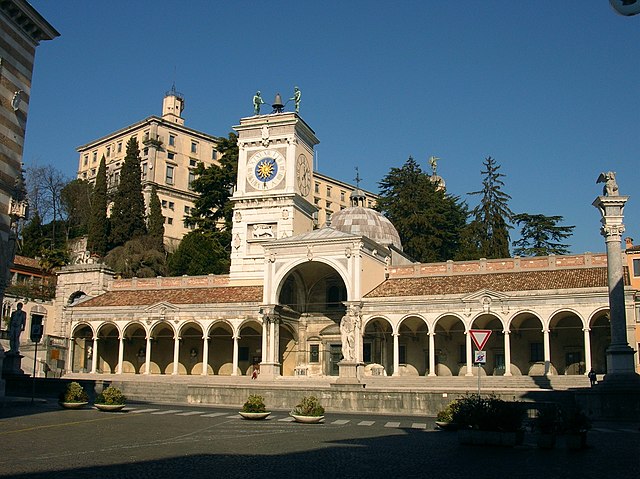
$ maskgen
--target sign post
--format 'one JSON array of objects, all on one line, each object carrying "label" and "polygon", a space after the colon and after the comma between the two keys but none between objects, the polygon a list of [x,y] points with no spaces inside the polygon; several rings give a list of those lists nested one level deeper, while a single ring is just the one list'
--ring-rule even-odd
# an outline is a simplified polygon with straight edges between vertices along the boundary
[{"label": "sign post", "polygon": [[481,364],[486,364],[486,353],[483,349],[491,335],[492,331],[490,330],[469,330],[469,333],[477,349],[474,356],[474,362],[478,368],[478,395],[480,395],[480,384],[481,378],[480,370]]},{"label": "sign post", "polygon": [[39,315],[32,315],[31,320],[30,340],[35,344],[34,353],[33,374],[32,385],[32,391],[31,404],[34,404],[35,388],[36,379],[37,357],[37,350],[38,344],[42,338],[43,334],[43,327],[42,323],[43,317]]}]

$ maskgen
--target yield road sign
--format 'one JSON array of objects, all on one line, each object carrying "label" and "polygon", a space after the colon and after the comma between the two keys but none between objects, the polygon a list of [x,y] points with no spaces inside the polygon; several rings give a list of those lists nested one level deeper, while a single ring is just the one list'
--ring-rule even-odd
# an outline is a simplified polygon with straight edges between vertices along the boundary
[{"label": "yield road sign", "polygon": [[487,342],[492,332],[491,330],[469,330],[472,339],[478,350],[482,350]]}]

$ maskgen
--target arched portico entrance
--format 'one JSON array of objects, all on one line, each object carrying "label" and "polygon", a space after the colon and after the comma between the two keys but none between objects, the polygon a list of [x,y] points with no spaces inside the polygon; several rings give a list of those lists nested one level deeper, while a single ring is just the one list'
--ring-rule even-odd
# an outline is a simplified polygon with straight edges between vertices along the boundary
[{"label": "arched portico entrance", "polygon": [[398,326],[399,339],[398,337],[398,375],[403,376],[408,376],[427,375],[429,372],[429,339],[427,325],[422,317],[415,316],[410,316],[403,319]]},{"label": "arched portico entrance", "polygon": [[474,319],[471,325],[470,329],[475,330],[490,330],[491,334],[483,347],[486,354],[486,363],[478,367],[474,365],[474,352],[477,348],[469,336],[466,344],[469,349],[466,358],[466,363],[464,368],[465,374],[469,375],[468,368],[471,367],[472,375],[504,375],[506,370],[505,351],[505,340],[504,327],[499,318],[492,314],[482,314]]},{"label": "arched portico entrance", "polygon": [[394,357],[394,343],[393,328],[388,319],[381,317],[375,317],[368,320],[364,328],[363,339],[363,361],[365,364],[365,374],[370,375],[392,375],[394,371],[393,369]]},{"label": "arched portico entrance", "polygon": [[545,361],[543,325],[541,319],[531,312],[523,312],[514,316],[510,323],[510,332],[509,336],[510,344],[511,368],[512,375],[519,375],[540,376],[545,375],[548,367]]},{"label": "arched portico entrance", "polygon": [[446,315],[441,317],[436,321],[435,326],[434,346],[436,375],[441,376],[456,376],[465,374],[466,358],[466,341],[465,326],[462,320],[458,317],[454,315]]},{"label": "arched portico entrance", "polygon": [[93,356],[93,345],[94,334],[93,330],[89,324],[82,323],[77,325],[72,334],[72,344],[70,349],[70,353],[69,364],[70,362],[72,372],[92,372]]},{"label": "arched portico entrance", "polygon": [[599,311],[591,317],[589,331],[591,351],[591,365],[587,364],[585,369],[593,368],[597,374],[607,374],[607,356],[606,351],[611,343],[611,328],[608,309]]},{"label": "arched portico entrance", "polygon": [[581,375],[586,373],[585,342],[585,327],[583,321],[574,311],[560,311],[552,316],[549,325],[550,345],[551,373],[556,373],[560,375]]},{"label": "arched portico entrance", "polygon": [[96,372],[107,373],[116,373],[118,362],[119,338],[119,331],[115,324],[111,323],[107,323],[100,326],[97,335],[97,342],[94,348],[94,352],[97,356]]}]

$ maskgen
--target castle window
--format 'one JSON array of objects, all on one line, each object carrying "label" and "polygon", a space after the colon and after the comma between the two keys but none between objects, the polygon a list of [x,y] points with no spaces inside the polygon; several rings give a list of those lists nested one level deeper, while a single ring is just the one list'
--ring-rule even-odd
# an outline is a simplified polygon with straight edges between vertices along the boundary
[{"label": "castle window", "polygon": [[311,344],[310,347],[309,358],[309,362],[312,363],[319,363],[319,344]]},{"label": "castle window", "polygon": [[117,147],[117,153],[121,153],[122,151],[122,142],[118,142]]},{"label": "castle window", "polygon": [[167,165],[166,170],[165,180],[166,184],[171,185],[175,184],[174,183],[174,167],[170,165]]},{"label": "castle window", "polygon": [[633,273],[634,277],[639,277],[640,275],[640,259],[633,259]]},{"label": "castle window", "polygon": [[197,153],[197,143],[194,141],[192,141],[191,144],[191,153]]},{"label": "castle window", "polygon": [[172,134],[169,134],[169,146],[175,146],[175,144],[176,136]]}]

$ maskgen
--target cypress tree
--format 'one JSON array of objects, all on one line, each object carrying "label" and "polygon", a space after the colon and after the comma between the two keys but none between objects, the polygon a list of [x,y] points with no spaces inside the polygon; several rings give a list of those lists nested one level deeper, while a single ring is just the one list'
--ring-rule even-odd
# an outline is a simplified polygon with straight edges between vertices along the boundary
[{"label": "cypress tree", "polygon": [[506,176],[499,172],[500,167],[492,157],[487,157],[483,163],[486,169],[480,172],[484,176],[482,190],[469,193],[471,195],[481,195],[480,203],[470,212],[473,217],[471,231],[480,236],[468,242],[478,244],[480,248],[479,255],[486,258],[505,258],[510,256],[509,248],[510,244],[509,229],[513,228],[510,224],[514,215],[507,204],[511,197],[501,189],[505,183],[500,179]]},{"label": "cypress tree", "polygon": [[111,215],[111,241],[112,247],[122,245],[128,241],[146,234],[145,213],[145,206],[141,182],[141,173],[139,149],[137,140],[134,136],[127,143],[125,160],[121,170],[120,179],[115,195]]},{"label": "cypress tree", "polygon": [[102,257],[106,254],[108,245],[108,230],[107,207],[108,203],[107,196],[106,161],[103,155],[99,166],[91,199],[91,211],[88,224],[88,233],[87,246],[89,251]]},{"label": "cypress tree", "polygon": [[153,185],[150,193],[149,212],[147,220],[148,234],[154,247],[159,251],[164,251],[163,236],[164,238],[164,218],[162,214],[161,203],[157,193],[157,189],[155,185]]}]

